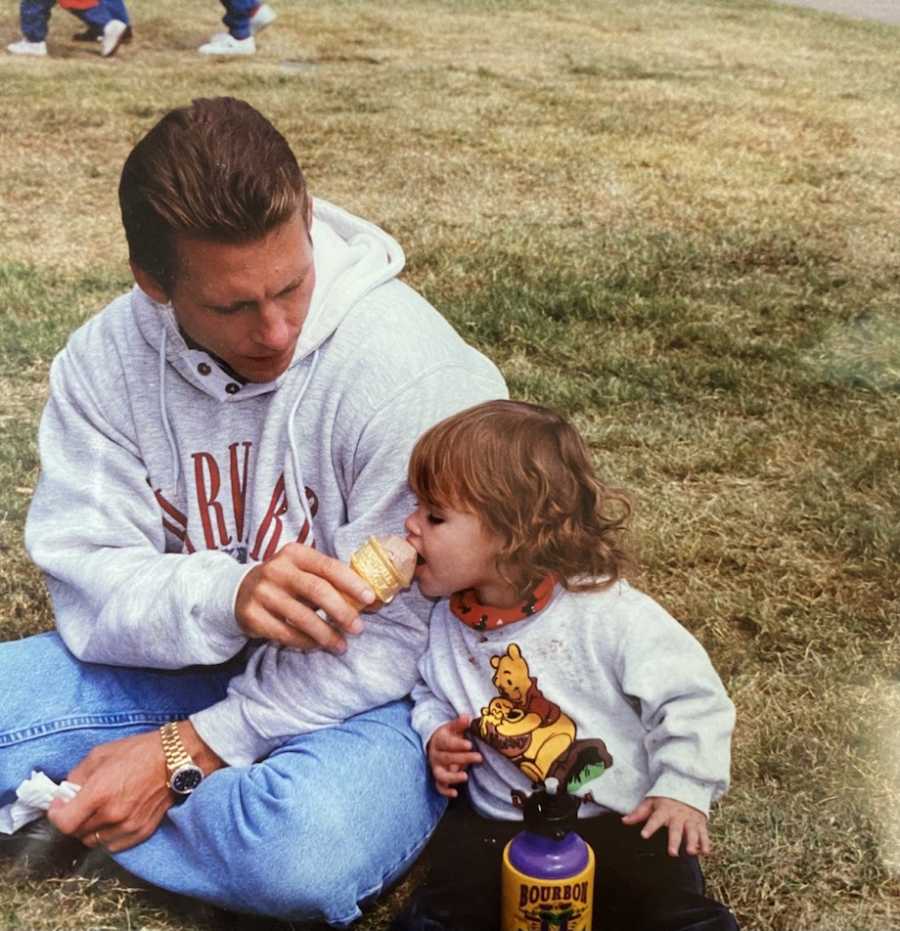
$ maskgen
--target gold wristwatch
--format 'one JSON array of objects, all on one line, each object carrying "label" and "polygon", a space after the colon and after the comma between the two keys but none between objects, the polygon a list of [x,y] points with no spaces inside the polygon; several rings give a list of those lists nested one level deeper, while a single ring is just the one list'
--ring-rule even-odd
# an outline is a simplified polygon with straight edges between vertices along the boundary
[{"label": "gold wristwatch", "polygon": [[168,785],[177,795],[187,796],[199,785],[204,776],[202,770],[194,762],[186,750],[178,728],[178,722],[170,722],[160,728],[162,747],[169,776]]}]

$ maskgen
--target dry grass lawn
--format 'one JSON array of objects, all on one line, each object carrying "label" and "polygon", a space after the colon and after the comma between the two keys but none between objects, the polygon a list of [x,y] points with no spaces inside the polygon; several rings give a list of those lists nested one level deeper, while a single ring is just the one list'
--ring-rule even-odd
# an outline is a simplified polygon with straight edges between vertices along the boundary
[{"label": "dry grass lawn", "polygon": [[[749,0],[443,0],[364,0],[306,5],[274,0],[281,16],[250,61],[204,61],[193,50],[217,25],[217,5],[162,1],[136,7],[136,41],[111,61],[69,38],[76,20],[55,8],[47,61],[0,57],[0,192],[4,219],[0,232],[0,637],[15,638],[52,624],[43,586],[22,550],[22,525],[37,470],[34,435],[50,360],[73,326],[130,283],[115,198],[118,171],[133,141],[163,112],[196,96],[230,94],[244,97],[271,117],[294,144],[315,192],[373,220],[396,235],[408,253],[407,279],[501,365],[515,394],[565,408],[587,434],[603,474],[636,492],[645,586],[690,628],[708,648],[738,707],[732,790],[712,817],[717,850],[706,866],[709,882],[752,931],[892,931],[900,926],[900,441],[900,61],[897,30]],[[0,892],[1,929],[138,929],[201,931],[224,926],[221,917],[106,881],[74,876],[40,884],[10,872]],[[376,931],[401,899],[397,894],[359,926]],[[7,42],[18,35],[11,3],[0,21]]]}]

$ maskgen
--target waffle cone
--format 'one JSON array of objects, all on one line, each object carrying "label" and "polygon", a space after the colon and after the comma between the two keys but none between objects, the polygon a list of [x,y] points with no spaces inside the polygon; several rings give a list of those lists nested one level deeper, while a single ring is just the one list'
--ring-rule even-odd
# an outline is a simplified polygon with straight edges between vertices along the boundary
[{"label": "waffle cone", "polygon": [[[415,552],[407,542],[399,537],[386,537],[381,539],[372,536],[353,553],[350,560],[350,566],[356,574],[366,582],[376,595],[376,603],[364,605],[345,595],[345,599],[358,610],[376,610],[385,604],[389,604],[399,592],[411,584],[415,563]],[[402,565],[398,565],[390,549],[396,550],[403,548]]]}]

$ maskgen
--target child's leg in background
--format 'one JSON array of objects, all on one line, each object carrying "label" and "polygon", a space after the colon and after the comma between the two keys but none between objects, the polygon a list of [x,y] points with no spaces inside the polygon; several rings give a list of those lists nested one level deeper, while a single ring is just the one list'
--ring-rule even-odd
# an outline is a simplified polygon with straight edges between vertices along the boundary
[{"label": "child's leg in background", "polygon": [[[98,39],[102,37],[106,23],[112,20],[118,20],[130,27],[130,20],[128,12],[123,0],[98,0],[97,4],[89,8],[79,8],[69,7],[68,12],[75,16],[89,27],[86,31],[76,34],[73,38],[83,41]],[[129,41],[130,33],[124,41]]]},{"label": "child's leg in background", "polygon": [[98,2],[96,5],[88,8],[70,8],[69,11],[99,35],[102,35],[105,27],[110,20],[115,18],[107,7],[102,2]]},{"label": "child's leg in background", "polygon": [[41,42],[46,40],[51,9],[54,4],[55,0],[21,0],[20,7],[20,19],[22,35],[30,42]]},{"label": "child's leg in background", "polygon": [[222,20],[229,32],[234,38],[239,40],[248,38],[251,34],[250,20],[259,5],[259,0],[220,0],[227,11]]},{"label": "child's leg in background", "polygon": [[640,836],[641,825],[625,827],[617,814],[580,821],[579,832],[593,847],[598,862],[595,881],[594,926],[599,931],[737,931],[738,926],[732,913],[722,904],[706,897],[703,875],[696,857],[685,855],[676,858],[667,855],[667,832],[661,828],[648,840]]},{"label": "child's leg in background", "polygon": [[124,2],[124,0],[102,0],[102,5],[105,7],[112,18],[130,25],[130,18]]}]

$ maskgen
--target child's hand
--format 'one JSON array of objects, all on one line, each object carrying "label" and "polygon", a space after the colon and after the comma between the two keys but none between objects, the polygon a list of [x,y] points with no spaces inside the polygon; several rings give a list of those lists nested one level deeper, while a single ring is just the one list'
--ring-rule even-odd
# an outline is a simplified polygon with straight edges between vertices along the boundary
[{"label": "child's hand", "polygon": [[482,756],[473,750],[472,743],[463,736],[470,722],[469,715],[459,715],[456,719],[441,726],[433,734],[428,744],[428,757],[438,792],[447,798],[454,798],[459,794],[453,785],[467,781],[467,776],[464,770],[471,764],[482,763]]},{"label": "child's hand", "polygon": [[621,818],[624,824],[630,825],[646,822],[641,834],[645,839],[650,837],[662,826],[668,826],[668,853],[675,858],[679,855],[682,839],[686,841],[686,853],[693,855],[705,855],[710,853],[712,848],[707,831],[707,817],[699,810],[670,798],[648,796],[632,811]]}]

